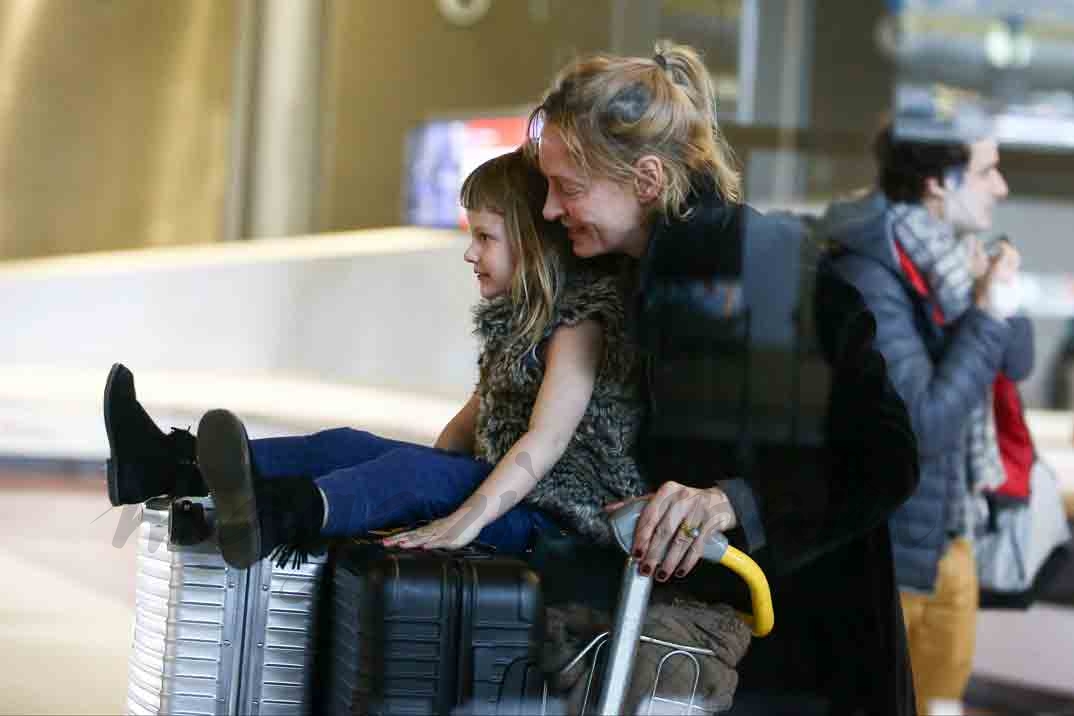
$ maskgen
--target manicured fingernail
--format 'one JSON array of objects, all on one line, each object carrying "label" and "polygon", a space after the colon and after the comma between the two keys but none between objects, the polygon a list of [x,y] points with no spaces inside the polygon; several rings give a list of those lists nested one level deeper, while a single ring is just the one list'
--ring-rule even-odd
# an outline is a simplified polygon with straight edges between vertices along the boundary
[{"label": "manicured fingernail", "polygon": [[680,577],[681,577],[685,576],[685,571],[681,569],[675,571],[675,576]]},{"label": "manicured fingernail", "polygon": [[667,573],[663,570],[659,570],[656,574],[656,579],[659,581],[664,581],[667,577]]},{"label": "manicured fingernail", "polygon": [[649,565],[641,565],[639,571],[643,576],[647,576],[651,573],[652,569]]},{"label": "manicured fingernail", "polygon": [[644,554],[642,549],[638,548],[633,551],[633,556],[640,559],[643,555]]}]

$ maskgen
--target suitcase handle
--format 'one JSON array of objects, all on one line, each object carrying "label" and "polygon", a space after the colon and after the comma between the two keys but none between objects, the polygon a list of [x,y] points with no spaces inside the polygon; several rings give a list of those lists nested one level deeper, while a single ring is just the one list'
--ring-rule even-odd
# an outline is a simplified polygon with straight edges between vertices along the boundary
[{"label": "suitcase handle", "polygon": [[[497,555],[497,549],[495,545],[478,541],[474,541],[462,548],[454,550],[440,548],[424,550],[429,553],[458,557],[475,558],[491,558]],[[359,544],[379,544],[383,538],[402,532],[410,531],[431,522],[427,520],[418,522],[405,526],[371,530],[366,535],[353,537],[352,541]]]},{"label": "suitcase handle", "polygon": [[170,543],[179,546],[192,546],[200,544],[210,538],[213,530],[213,526],[210,514],[212,506],[187,498],[181,498],[172,501],[169,506],[169,515],[168,526]]},{"label": "suitcase handle", "polygon": [[495,545],[473,542],[468,545],[459,549],[434,548],[422,551],[426,552],[424,553],[442,555],[447,557],[473,559],[493,559],[497,554]]}]

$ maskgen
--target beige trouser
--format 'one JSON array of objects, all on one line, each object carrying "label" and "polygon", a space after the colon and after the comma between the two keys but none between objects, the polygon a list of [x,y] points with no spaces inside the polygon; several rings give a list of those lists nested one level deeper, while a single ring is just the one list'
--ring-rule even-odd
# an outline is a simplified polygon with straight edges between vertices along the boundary
[{"label": "beige trouser", "polygon": [[935,590],[932,595],[899,591],[908,638],[908,645],[919,714],[929,714],[928,705],[934,699],[960,700],[970,676],[975,645],[975,626],[978,603],[978,585],[972,545],[968,540],[960,538],[952,541],[939,564]]}]

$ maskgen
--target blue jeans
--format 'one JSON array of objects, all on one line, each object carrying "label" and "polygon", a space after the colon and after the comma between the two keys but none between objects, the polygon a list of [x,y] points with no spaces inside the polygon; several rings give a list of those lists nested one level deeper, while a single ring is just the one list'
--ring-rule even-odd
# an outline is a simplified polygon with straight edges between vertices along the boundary
[{"label": "blue jeans", "polygon": [[[252,440],[250,445],[254,467],[259,477],[265,479],[301,475],[313,477],[327,499],[328,519],[321,533],[327,536],[351,536],[382,528],[403,526],[448,515],[461,505],[490,474],[494,466],[472,457],[434,448],[383,438],[364,431],[339,428],[304,436]],[[558,529],[553,521],[538,509],[520,503],[486,526],[475,540],[507,553],[522,553],[532,545],[537,530]]]}]

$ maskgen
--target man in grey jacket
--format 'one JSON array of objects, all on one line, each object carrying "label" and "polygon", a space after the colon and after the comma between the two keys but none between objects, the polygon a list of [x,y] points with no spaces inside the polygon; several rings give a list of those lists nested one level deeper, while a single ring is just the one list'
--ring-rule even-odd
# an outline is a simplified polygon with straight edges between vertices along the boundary
[{"label": "man in grey jacket", "polygon": [[978,588],[971,541],[981,489],[995,488],[1004,480],[988,398],[998,372],[1019,373],[1032,346],[1027,337],[1028,322],[1006,319],[996,288],[1018,270],[1018,253],[1004,241],[990,257],[974,262],[982,254],[975,235],[991,228],[993,208],[1008,192],[998,166],[998,145],[992,137],[972,138],[963,143],[926,143],[897,138],[889,127],[878,136],[874,149],[879,166],[878,187],[865,197],[831,205],[818,230],[834,251],[833,269],[860,291],[879,324],[875,346],[885,358],[891,382],[906,404],[918,440],[921,476],[916,492],[890,519],[896,575],[906,627],[919,713],[930,713],[930,702],[960,699],[969,677],[973,655]]}]

